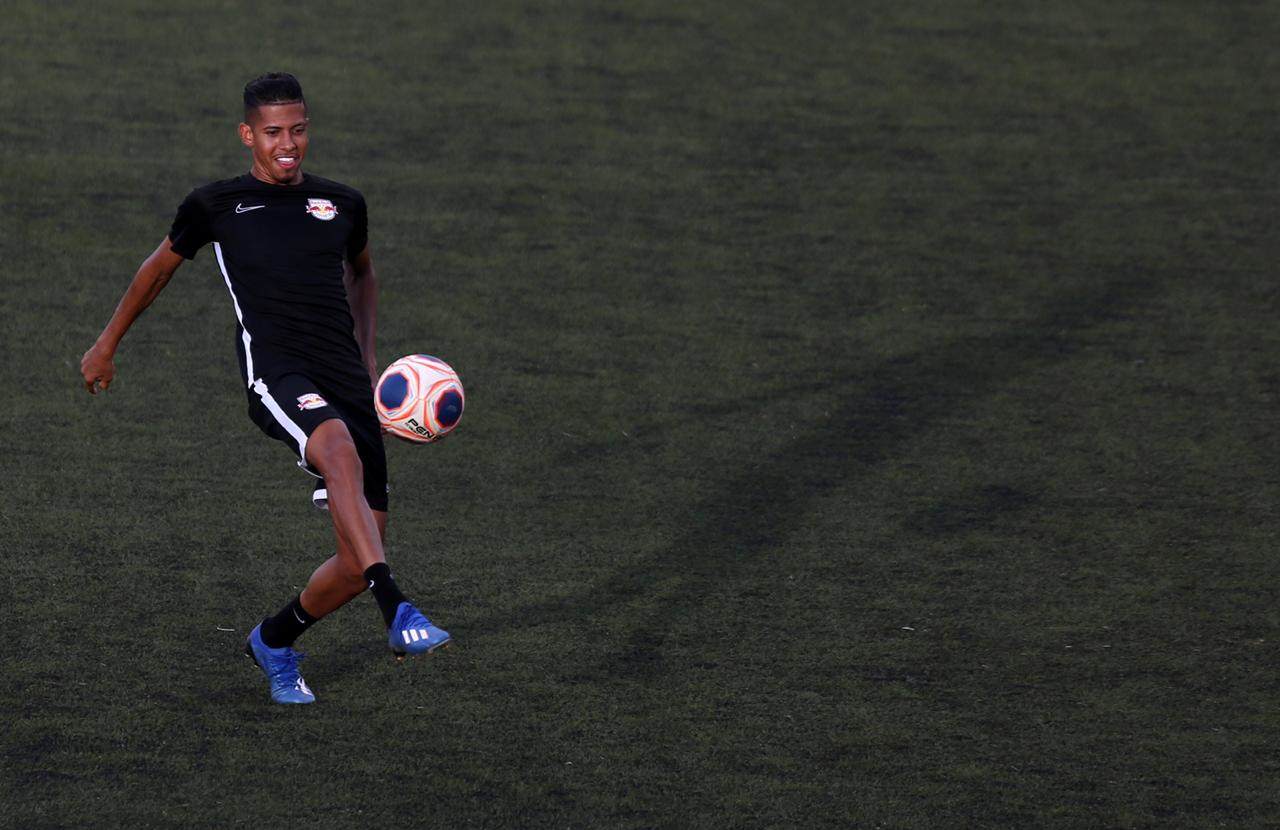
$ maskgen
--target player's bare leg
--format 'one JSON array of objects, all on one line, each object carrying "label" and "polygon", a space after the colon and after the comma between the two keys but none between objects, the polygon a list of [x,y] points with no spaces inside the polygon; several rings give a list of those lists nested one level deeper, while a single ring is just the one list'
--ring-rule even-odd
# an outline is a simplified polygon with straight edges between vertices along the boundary
[{"label": "player's bare leg", "polygon": [[333,418],[319,425],[308,439],[306,447],[306,461],[324,478],[330,515],[340,542],[345,544],[353,555],[361,572],[376,564],[385,562],[381,532],[363,493],[363,469],[355,444],[345,423],[341,419]]},{"label": "player's bare leg", "polygon": [[[317,619],[325,617],[364,591],[368,587],[355,553],[342,537],[335,532],[338,552],[327,560],[314,571],[300,597],[301,604],[308,614]],[[379,530],[380,539],[385,543],[386,511],[371,511]]]},{"label": "player's bare leg", "polygon": [[363,468],[356,448],[346,424],[338,419],[329,419],[314,429],[307,442],[306,460],[324,479],[329,510],[339,545],[338,561],[332,575],[341,580],[346,579],[342,571],[350,568],[353,561],[378,604],[389,632],[389,645],[398,657],[408,653],[428,653],[451,642],[449,634],[436,626],[410,603],[396,585],[385,559],[382,536],[386,523],[380,526],[364,495]]}]

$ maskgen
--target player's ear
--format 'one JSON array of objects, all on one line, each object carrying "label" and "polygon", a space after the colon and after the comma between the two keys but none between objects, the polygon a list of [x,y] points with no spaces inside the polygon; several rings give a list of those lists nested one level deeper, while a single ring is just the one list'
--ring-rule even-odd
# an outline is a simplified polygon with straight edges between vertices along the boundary
[{"label": "player's ear", "polygon": [[243,122],[239,124],[238,129],[241,142],[247,147],[252,147],[254,143],[252,127],[248,124]]}]

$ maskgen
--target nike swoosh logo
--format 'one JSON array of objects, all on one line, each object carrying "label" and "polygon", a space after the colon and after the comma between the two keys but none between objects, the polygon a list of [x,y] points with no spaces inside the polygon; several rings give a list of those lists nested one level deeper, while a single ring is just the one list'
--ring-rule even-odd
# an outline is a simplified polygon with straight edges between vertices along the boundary
[{"label": "nike swoosh logo", "polygon": [[248,212],[266,207],[266,205],[260,205],[245,207],[238,203],[235,209],[235,213],[239,214]]}]

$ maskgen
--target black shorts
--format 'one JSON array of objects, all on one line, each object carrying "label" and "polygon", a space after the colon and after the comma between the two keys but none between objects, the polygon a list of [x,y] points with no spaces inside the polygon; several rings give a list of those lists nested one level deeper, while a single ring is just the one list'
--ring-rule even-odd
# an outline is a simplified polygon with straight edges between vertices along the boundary
[{"label": "black shorts", "polygon": [[344,420],[354,442],[363,467],[364,493],[371,510],[387,511],[388,505],[387,465],[380,424],[374,409],[371,387],[366,383],[340,385],[315,381],[301,374],[286,374],[273,379],[258,379],[248,390],[248,413],[256,425],[270,437],[285,443],[300,455],[299,467],[318,478],[312,498],[317,507],[327,510],[327,491],[323,478],[306,463],[306,444],[310,436],[321,423],[333,418]]}]

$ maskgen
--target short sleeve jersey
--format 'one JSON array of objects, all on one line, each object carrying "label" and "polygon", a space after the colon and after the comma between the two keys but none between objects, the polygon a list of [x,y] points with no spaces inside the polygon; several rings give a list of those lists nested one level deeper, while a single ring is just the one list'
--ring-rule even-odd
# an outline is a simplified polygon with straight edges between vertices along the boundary
[{"label": "short sleeve jersey", "polygon": [[368,377],[358,348],[344,282],[344,262],[361,254],[367,242],[367,212],[364,197],[352,187],[309,174],[296,186],[272,185],[247,174],[194,189],[181,204],[169,233],[172,251],[192,260],[203,246],[212,242],[217,263],[231,296],[237,320],[237,349],[244,378],[250,386],[257,380],[299,371],[316,379],[347,380],[368,388]]}]

